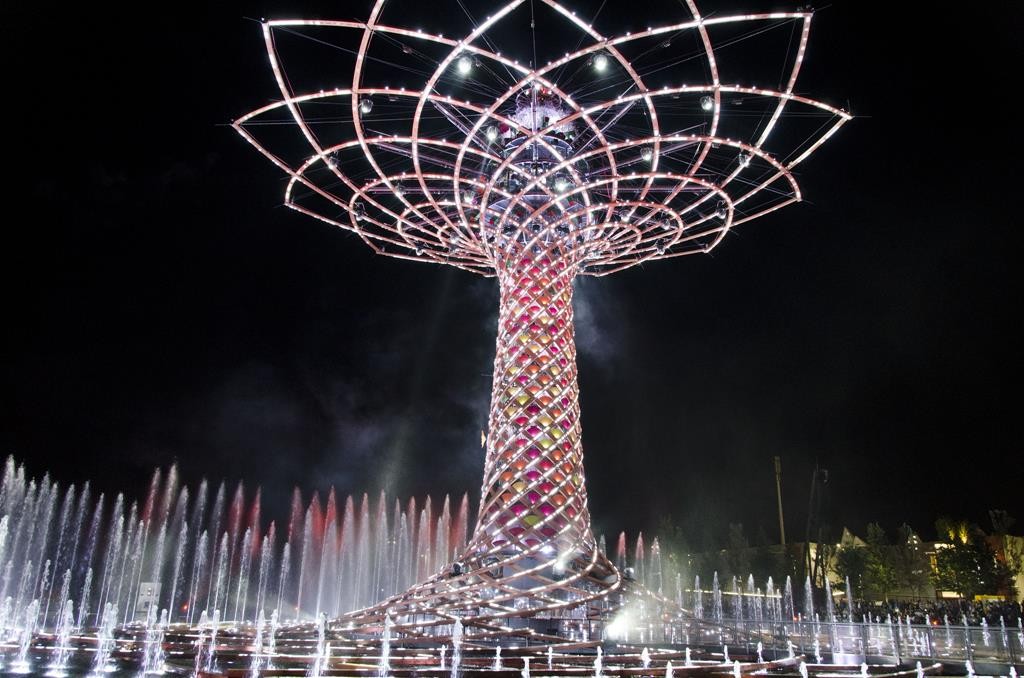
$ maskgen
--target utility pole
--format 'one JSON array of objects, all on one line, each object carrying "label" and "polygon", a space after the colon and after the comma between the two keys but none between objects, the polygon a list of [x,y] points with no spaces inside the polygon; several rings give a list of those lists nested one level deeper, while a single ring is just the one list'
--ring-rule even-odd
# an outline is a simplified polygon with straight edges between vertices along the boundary
[{"label": "utility pole", "polygon": [[782,546],[786,545],[785,527],[784,523],[783,508],[781,494],[781,458],[775,455],[774,462],[777,495],[778,513],[780,536],[780,541]]},{"label": "utility pole", "polygon": [[[816,460],[812,478],[810,492],[804,550],[804,560],[807,574],[811,577],[812,584],[816,585],[819,568],[822,564],[824,555],[822,546],[823,528],[820,518],[821,509],[825,487],[828,481],[828,470],[820,468]],[[813,562],[810,551],[813,536],[816,546]]]}]

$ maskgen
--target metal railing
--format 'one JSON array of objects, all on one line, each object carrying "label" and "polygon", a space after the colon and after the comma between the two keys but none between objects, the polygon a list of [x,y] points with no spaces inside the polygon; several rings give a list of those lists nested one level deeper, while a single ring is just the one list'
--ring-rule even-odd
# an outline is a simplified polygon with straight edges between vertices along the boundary
[{"label": "metal railing", "polygon": [[720,623],[710,620],[686,620],[665,624],[651,624],[632,630],[627,641],[710,647],[727,646],[737,652],[755,653],[759,642],[765,655],[787,653],[791,647],[795,653],[812,658],[818,656],[841,664],[859,657],[889,657],[899,661],[926,660],[953,662],[1024,664],[1024,630],[1017,626],[995,627],[915,624],[891,622],[774,622],[767,620],[745,620],[724,618]]}]

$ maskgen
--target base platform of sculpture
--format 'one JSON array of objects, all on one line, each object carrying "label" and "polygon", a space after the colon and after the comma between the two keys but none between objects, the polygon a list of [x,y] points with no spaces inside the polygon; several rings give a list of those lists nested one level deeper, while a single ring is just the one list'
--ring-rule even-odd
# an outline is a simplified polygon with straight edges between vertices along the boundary
[{"label": "base platform of sculpture", "polygon": [[469,557],[406,591],[373,606],[344,615],[330,624],[337,629],[379,626],[389,616],[397,632],[407,639],[421,636],[434,642],[453,635],[452,625],[459,619],[465,640],[499,640],[515,638],[553,644],[588,640],[601,631],[608,621],[623,604],[627,581],[602,552],[594,550],[589,558],[578,558],[565,564],[531,557],[508,557],[504,559]]}]

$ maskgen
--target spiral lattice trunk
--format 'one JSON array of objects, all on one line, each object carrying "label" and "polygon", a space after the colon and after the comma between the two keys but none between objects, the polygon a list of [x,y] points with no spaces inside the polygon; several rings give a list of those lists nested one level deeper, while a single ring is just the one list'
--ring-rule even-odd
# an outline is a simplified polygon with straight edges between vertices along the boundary
[{"label": "spiral lattice trunk", "polygon": [[594,549],[584,481],[572,303],[573,281],[577,268],[575,262],[552,258],[546,251],[537,257],[514,260],[498,275],[501,297],[487,451],[478,522],[471,546],[479,552],[491,550],[538,552],[567,560],[589,555]]}]

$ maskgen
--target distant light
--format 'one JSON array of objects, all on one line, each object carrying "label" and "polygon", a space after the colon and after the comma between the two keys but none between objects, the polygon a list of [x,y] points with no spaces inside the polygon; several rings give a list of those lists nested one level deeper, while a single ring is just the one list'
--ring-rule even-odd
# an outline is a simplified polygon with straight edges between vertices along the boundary
[{"label": "distant light", "polygon": [[555,190],[559,193],[563,193],[567,191],[569,187],[569,183],[564,177],[560,177],[555,180],[554,185]]},{"label": "distant light", "polygon": [[463,193],[463,201],[465,204],[472,205],[475,199],[473,192],[468,190]]},{"label": "distant light", "polygon": [[711,111],[714,107],[714,101],[712,97],[706,95],[701,98],[700,102],[701,108],[705,111]]},{"label": "distant light", "polygon": [[486,136],[489,141],[493,142],[498,138],[499,132],[497,127],[493,125],[486,127]]},{"label": "distant light", "polygon": [[608,66],[608,58],[606,54],[600,53],[594,56],[592,63],[596,71],[601,72],[605,71]]},{"label": "distant light", "polygon": [[472,69],[473,65],[473,59],[467,55],[462,55],[457,61],[457,66],[458,72],[462,75],[468,75]]},{"label": "distant light", "polygon": [[653,153],[652,149],[648,148],[644,148],[641,152],[641,158],[646,162],[651,162],[653,157]]},{"label": "distant light", "polygon": [[359,109],[360,113],[364,115],[368,114],[372,111],[373,107],[373,101],[369,98],[362,98],[359,103]]},{"label": "distant light", "polygon": [[751,157],[747,154],[740,154],[738,160],[741,167],[745,168],[749,166],[751,162]]}]

